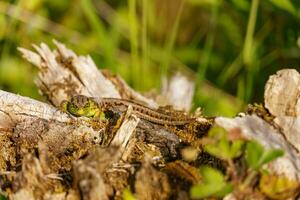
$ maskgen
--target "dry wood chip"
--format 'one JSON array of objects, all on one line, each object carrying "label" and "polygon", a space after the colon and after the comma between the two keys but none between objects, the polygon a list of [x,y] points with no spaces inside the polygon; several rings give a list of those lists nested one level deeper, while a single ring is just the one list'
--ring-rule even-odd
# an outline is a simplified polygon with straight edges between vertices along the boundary
[{"label": "dry wood chip", "polygon": [[187,77],[180,73],[177,73],[169,79],[164,79],[162,87],[161,95],[165,98],[165,105],[170,105],[174,106],[175,109],[181,110],[188,111],[191,109],[192,103],[195,87],[195,82]]},{"label": "dry wood chip", "polygon": [[287,140],[291,144],[300,152],[300,89],[300,74],[296,70],[292,69],[286,69],[278,71],[275,75],[271,75],[266,85],[265,94],[265,105],[269,110],[275,117],[274,121],[280,128]]},{"label": "dry wood chip", "polygon": [[299,116],[300,112],[300,103],[299,99],[300,91],[300,76],[298,72],[294,69],[284,69],[279,71],[274,75],[270,76],[266,84],[264,96],[265,106],[270,112],[273,115],[277,117],[282,116],[288,116],[295,117]]}]

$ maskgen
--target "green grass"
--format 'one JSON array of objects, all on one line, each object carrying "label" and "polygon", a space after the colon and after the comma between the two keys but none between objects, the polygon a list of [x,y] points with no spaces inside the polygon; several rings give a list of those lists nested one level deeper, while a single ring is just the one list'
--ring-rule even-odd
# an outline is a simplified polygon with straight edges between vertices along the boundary
[{"label": "green grass", "polygon": [[169,33],[166,34],[168,35],[166,38],[165,45],[164,49],[162,53],[163,57],[161,65],[161,74],[164,76],[166,76],[168,72],[168,70],[170,66],[170,61],[172,57],[172,53],[176,39],[179,29],[179,25],[183,10],[185,4],[185,0],[182,0],[177,11],[176,17],[171,29]]},{"label": "green grass", "polygon": [[51,42],[53,38],[65,43],[78,54],[90,54],[100,68],[107,68],[121,75],[133,87],[143,92],[153,89],[159,90],[161,77],[168,76],[176,70],[191,70],[197,84],[196,94],[194,100],[194,107],[202,106],[207,115],[233,115],[249,102],[262,101],[264,85],[269,75],[284,67],[291,67],[299,69],[300,53],[299,39],[300,35],[299,18],[300,14],[300,2],[288,0],[227,0],[215,0],[211,1],[195,0],[162,1],[132,0],[125,1],[89,0],[62,1],[58,0],[36,0],[16,1],[0,1],[0,89],[6,90],[38,98],[37,91],[33,83],[35,69],[22,59],[16,49],[19,46],[30,48],[31,43],[45,42],[52,46]]}]

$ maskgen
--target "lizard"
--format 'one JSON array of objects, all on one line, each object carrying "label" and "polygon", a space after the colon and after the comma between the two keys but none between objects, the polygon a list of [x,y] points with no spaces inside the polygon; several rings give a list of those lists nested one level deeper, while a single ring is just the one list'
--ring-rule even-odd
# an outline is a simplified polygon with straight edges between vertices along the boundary
[{"label": "lizard", "polygon": [[82,95],[74,95],[70,101],[64,101],[62,104],[63,110],[64,110],[75,116],[85,116],[85,117],[105,119],[107,111],[111,111],[115,112],[115,111],[123,113],[126,112],[129,106],[132,106],[132,113],[139,118],[156,124],[163,125],[171,125],[176,126],[181,125],[185,125],[192,122],[196,120],[196,118],[186,116],[168,115],[157,110],[150,108],[139,103],[131,100],[122,99],[114,98],[99,98],[89,97]]},{"label": "lizard", "polygon": [[[107,132],[113,133],[119,127],[120,123],[122,123],[124,115],[130,106],[132,107],[132,114],[143,120],[162,126],[166,126],[169,130],[174,131],[176,135],[180,137],[184,141],[190,143],[194,145],[199,146],[199,137],[203,136],[213,124],[214,118],[202,118],[190,117],[186,115],[182,114],[175,114],[168,112],[164,112],[161,110],[153,109],[134,101],[125,99],[113,98],[101,98],[89,97],[82,95],[75,95],[68,101],[62,101],[61,106],[62,110],[74,116],[79,117],[83,116],[91,118],[95,120],[104,120],[116,119],[111,121],[113,125],[108,127],[114,129]],[[119,114],[121,117],[117,119],[115,117],[118,117]]]}]

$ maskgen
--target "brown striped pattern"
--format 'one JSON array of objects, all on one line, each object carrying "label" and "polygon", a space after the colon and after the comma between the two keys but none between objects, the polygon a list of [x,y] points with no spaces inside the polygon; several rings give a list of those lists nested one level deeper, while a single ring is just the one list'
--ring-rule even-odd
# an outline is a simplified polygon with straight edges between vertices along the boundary
[{"label": "brown striped pattern", "polygon": [[164,125],[184,125],[191,122],[196,119],[183,116],[174,116],[165,114],[153,109],[147,107],[136,102],[129,100],[113,98],[97,98],[87,97],[82,95],[78,95],[73,97],[72,96],[71,102],[78,107],[83,107],[86,103],[88,100],[93,101],[98,104],[99,108],[102,110],[117,110],[121,112],[126,112],[129,106],[131,105],[133,109],[133,114],[140,118],[157,124]]}]

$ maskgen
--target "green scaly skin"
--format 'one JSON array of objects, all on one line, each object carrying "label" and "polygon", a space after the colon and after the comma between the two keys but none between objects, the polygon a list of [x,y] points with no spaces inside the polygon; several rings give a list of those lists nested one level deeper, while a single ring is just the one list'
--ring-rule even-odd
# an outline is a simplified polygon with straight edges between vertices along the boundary
[{"label": "green scaly skin", "polygon": [[99,120],[106,119],[104,112],[101,111],[101,109],[99,109],[96,103],[90,100],[88,100],[84,105],[80,107],[69,101],[64,101],[61,103],[61,107],[63,111],[67,112],[75,116],[80,117],[82,116],[91,118],[96,119],[101,119]]}]

